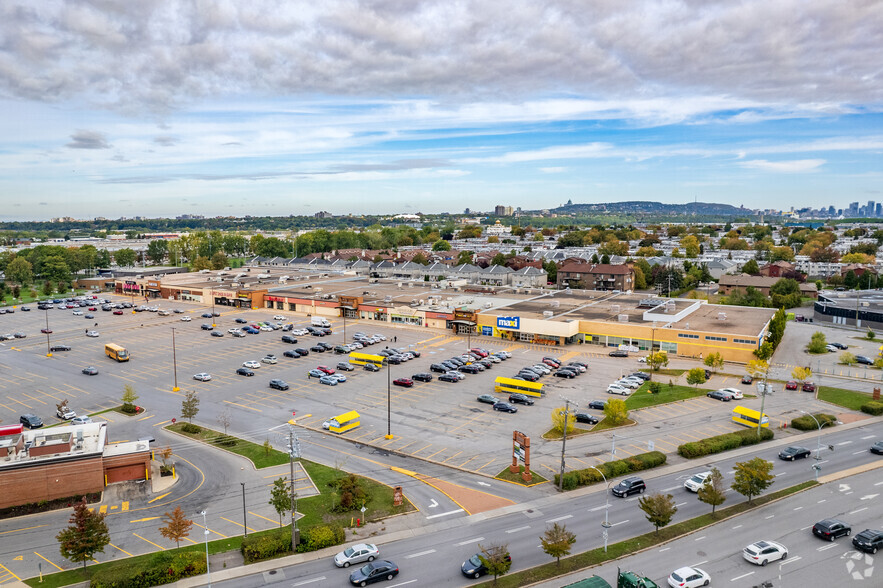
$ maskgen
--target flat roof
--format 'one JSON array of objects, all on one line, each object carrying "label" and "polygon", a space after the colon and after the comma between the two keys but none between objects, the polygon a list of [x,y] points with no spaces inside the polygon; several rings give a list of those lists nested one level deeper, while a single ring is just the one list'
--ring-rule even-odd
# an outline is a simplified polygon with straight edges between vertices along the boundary
[{"label": "flat roof", "polygon": [[[90,423],[82,425],[67,425],[30,430],[26,429],[21,433],[27,445],[35,447],[49,446],[56,444],[65,448],[65,452],[31,456],[24,450],[18,453],[13,459],[0,461],[0,469],[62,458],[96,454],[100,454],[104,446],[106,437],[106,423]],[[76,442],[78,438],[78,431],[82,431],[82,447],[76,447]],[[74,448],[68,451],[67,444],[72,439],[74,443]]]}]

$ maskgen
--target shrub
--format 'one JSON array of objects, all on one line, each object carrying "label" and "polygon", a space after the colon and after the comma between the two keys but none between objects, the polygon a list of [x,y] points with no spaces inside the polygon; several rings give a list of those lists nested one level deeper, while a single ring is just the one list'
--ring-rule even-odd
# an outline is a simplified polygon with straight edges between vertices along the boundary
[{"label": "shrub", "polygon": [[[636,455],[625,459],[606,462],[598,466],[608,480],[627,474],[657,467],[666,463],[666,455],[658,451],[653,451]],[[593,468],[587,468],[564,473],[562,484],[563,490],[570,490],[580,487],[594,484],[603,481],[601,474]],[[555,484],[559,482],[559,475],[555,475]]]},{"label": "shrub", "polygon": [[883,402],[877,401],[869,401],[860,407],[861,411],[874,416],[878,416],[883,414]]},{"label": "shrub", "polygon": [[115,588],[119,587],[134,588],[145,588],[175,582],[181,579],[206,573],[205,555],[201,552],[161,552],[153,554],[148,560],[128,560],[113,563],[94,571],[89,586],[93,588]]},{"label": "shrub", "polygon": [[662,387],[661,383],[657,381],[651,381],[648,386],[648,389],[650,393],[656,394],[660,392]]},{"label": "shrub", "polygon": [[758,439],[757,429],[748,429],[721,435],[683,444],[678,447],[678,453],[683,457],[690,459],[721,452],[770,440],[774,437],[773,432],[766,428],[762,428]]},{"label": "shrub", "polygon": [[121,410],[123,413],[130,414],[136,414],[137,412],[137,407],[133,404],[124,404],[121,406]]},{"label": "shrub", "polygon": [[201,427],[194,425],[190,423],[185,423],[182,428],[182,432],[193,434],[197,434],[201,432]]},{"label": "shrub", "polygon": [[267,533],[243,537],[241,544],[241,550],[246,564],[268,559],[287,553],[291,551],[291,526],[273,530]]},{"label": "shrub", "polygon": [[[802,416],[794,419],[792,419],[790,427],[803,431],[817,430],[819,426],[811,416],[807,415]],[[832,415],[823,413],[819,413],[814,415],[822,427],[830,425],[833,426],[836,422],[836,417]]]},{"label": "shrub", "polygon": [[345,540],[345,531],[340,525],[317,525],[306,529],[301,534],[300,542],[297,551],[300,552],[314,551],[335,545],[342,544]]}]

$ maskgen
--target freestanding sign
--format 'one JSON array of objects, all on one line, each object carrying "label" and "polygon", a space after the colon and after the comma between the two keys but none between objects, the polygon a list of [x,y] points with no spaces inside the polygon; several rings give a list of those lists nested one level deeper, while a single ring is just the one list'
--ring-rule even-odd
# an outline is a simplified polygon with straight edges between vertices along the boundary
[{"label": "freestanding sign", "polygon": [[401,506],[403,499],[403,494],[401,486],[394,486],[394,506]]},{"label": "freestanding sign", "polygon": [[519,462],[524,462],[524,471],[521,478],[526,482],[532,481],[532,475],[530,472],[530,437],[518,431],[513,431],[513,441],[512,464],[510,467],[510,473],[518,473],[520,469]]}]

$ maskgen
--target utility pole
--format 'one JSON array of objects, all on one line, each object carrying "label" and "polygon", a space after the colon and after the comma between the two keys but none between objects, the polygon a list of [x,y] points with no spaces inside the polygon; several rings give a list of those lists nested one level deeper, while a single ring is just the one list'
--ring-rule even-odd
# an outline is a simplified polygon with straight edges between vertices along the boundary
[{"label": "utility pole", "polygon": [[176,351],[175,336],[175,327],[171,327],[172,333],[173,357],[173,366],[174,382],[173,391],[177,392],[181,389],[178,387],[177,376]]},{"label": "utility pole", "polygon": [[294,459],[300,457],[300,446],[293,425],[289,424],[289,445],[288,445],[290,460],[290,476],[291,480],[290,485],[291,492],[292,550],[294,552],[298,544],[299,534],[297,527],[297,519],[296,515],[297,503],[297,495],[295,491]]},{"label": "utility pole", "polygon": [[243,522],[244,536],[247,537],[247,530],[248,532],[246,513],[246,506],[245,487],[245,483],[241,482],[242,491],[243,509]]},{"label": "utility pole", "polygon": [[770,369],[769,360],[766,360],[767,364],[766,368],[764,372],[763,383],[763,389],[761,393],[761,400],[762,398],[759,421],[757,425],[757,437],[760,438],[760,432],[762,427],[764,416],[764,411],[765,399],[768,392],[768,387],[767,380],[769,369]]},{"label": "utility pole", "polygon": [[558,488],[559,492],[563,491],[563,480],[565,469],[565,452],[567,428],[569,413],[569,406],[570,402],[568,399],[564,399],[565,403],[563,427],[563,433],[560,466],[559,481]]}]

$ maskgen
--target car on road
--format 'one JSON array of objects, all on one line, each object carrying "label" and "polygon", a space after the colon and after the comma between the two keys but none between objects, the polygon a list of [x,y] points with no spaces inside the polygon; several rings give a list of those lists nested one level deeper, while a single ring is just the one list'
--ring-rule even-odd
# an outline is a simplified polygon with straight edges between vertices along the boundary
[{"label": "car on road", "polygon": [[874,363],[872,359],[866,356],[860,355],[856,355],[855,357],[856,363],[864,365],[873,365]]},{"label": "car on road", "polygon": [[192,320],[190,316],[182,316],[180,319],[180,321],[185,322],[191,322]]},{"label": "car on road", "polygon": [[210,324],[205,323],[201,324],[201,329],[203,330],[210,331],[211,331],[215,328]]},{"label": "car on road", "polygon": [[71,346],[64,344],[60,344],[50,347],[50,352],[63,351],[69,351],[71,350]]},{"label": "car on road", "polygon": [[789,446],[781,451],[778,455],[779,459],[793,461],[797,459],[803,459],[811,456],[811,451],[805,447],[797,446]]},{"label": "car on road", "polygon": [[384,580],[391,580],[398,575],[399,571],[398,567],[393,562],[386,560],[377,560],[366,565],[351,573],[349,580],[352,585],[359,586],[363,586]]},{"label": "car on road", "polygon": [[611,489],[611,493],[615,496],[620,497],[625,497],[634,494],[642,494],[646,489],[646,485],[642,478],[636,476],[623,479],[615,486]]},{"label": "car on road", "polygon": [[588,403],[588,408],[593,409],[600,410],[604,410],[604,409],[606,405],[606,401],[597,400],[593,400]]},{"label": "car on road", "polygon": [[269,382],[269,386],[270,388],[284,391],[289,389],[289,385],[283,380],[279,379],[271,379]]},{"label": "car on road", "polygon": [[732,399],[730,394],[721,390],[715,390],[707,393],[707,397],[724,402],[728,402]]},{"label": "car on road", "polygon": [[236,370],[236,374],[244,376],[254,376],[255,372],[245,367],[241,367]]},{"label": "car on road", "polygon": [[579,413],[579,412],[575,414],[576,421],[577,423],[596,424],[599,422],[599,419],[593,415],[586,413]]},{"label": "car on road", "polygon": [[622,385],[614,383],[609,385],[606,390],[608,394],[617,394],[626,396],[630,394],[631,390],[628,388]]},{"label": "car on road", "polygon": [[503,401],[499,401],[493,404],[493,410],[498,411],[510,413],[516,413],[518,409],[514,405]]},{"label": "car on road", "polygon": [[816,391],[816,386],[814,382],[809,381],[802,383],[801,390],[803,391],[812,393]]},{"label": "car on road", "polygon": [[339,383],[336,377],[326,375],[319,378],[320,385],[321,384],[335,386]]},{"label": "car on road", "polygon": [[499,399],[489,394],[482,394],[477,397],[478,402],[483,403],[492,404],[496,404],[499,400]]},{"label": "car on road", "polygon": [[711,476],[711,471],[705,471],[694,475],[684,482],[684,486],[686,490],[696,493],[704,486]]},{"label": "car on road", "polygon": [[99,332],[97,331],[91,330],[86,332],[86,336],[89,337],[95,338],[99,337]]},{"label": "car on road", "polygon": [[208,312],[204,312],[206,313],[202,313],[201,316],[203,318],[212,318],[212,313]]},{"label": "car on road", "polygon": [[865,552],[875,554],[878,550],[883,549],[883,531],[877,530],[867,529],[854,536],[851,543],[858,549]]},{"label": "car on road", "polygon": [[39,428],[43,426],[43,422],[41,418],[33,414],[29,413],[24,415],[20,416],[20,424],[29,429]]},{"label": "car on road", "polygon": [[624,350],[614,350],[607,354],[611,357],[628,357],[628,351]]},{"label": "car on road", "polygon": [[748,546],[743,549],[743,558],[756,565],[764,566],[771,561],[786,560],[788,556],[787,549],[781,544],[771,541],[759,541]]},{"label": "car on road", "polygon": [[443,373],[438,376],[438,381],[451,382],[459,382],[459,378],[449,373]]},{"label": "car on road", "polygon": [[266,354],[261,360],[262,363],[273,364],[277,364],[278,360],[276,356],[271,354]]},{"label": "car on road", "polygon": [[77,415],[75,411],[66,405],[56,410],[56,416],[64,420],[70,420],[76,417]]},{"label": "car on road", "polygon": [[[476,579],[488,573],[488,569],[482,562],[480,556],[482,554],[475,554],[461,564],[461,573],[467,577]],[[511,562],[511,558],[508,552],[505,556],[505,560]]]},{"label": "car on road", "polygon": [[73,418],[70,422],[71,425],[81,425],[88,424],[93,422],[90,416],[78,416]]},{"label": "car on road", "polygon": [[413,387],[414,383],[412,379],[408,378],[398,378],[392,381],[393,385],[407,387]]},{"label": "car on road", "polygon": [[251,360],[243,362],[242,366],[246,368],[257,369],[259,369],[261,366],[260,362],[254,360]]},{"label": "car on road", "polygon": [[207,381],[211,381],[211,375],[208,373],[202,372],[204,373],[198,373],[193,376],[193,379],[199,381],[205,382]]},{"label": "car on road", "polygon": [[812,533],[818,537],[832,542],[838,537],[851,535],[851,527],[844,522],[838,519],[823,519],[812,526]]},{"label": "car on road", "polygon": [[531,406],[534,404],[534,400],[523,394],[518,393],[514,393],[509,395],[508,402],[515,404],[522,404],[527,406]]},{"label": "car on road", "polygon": [[877,440],[870,448],[870,452],[879,455],[883,455],[883,440]]},{"label": "car on road", "polygon": [[740,380],[742,384],[744,384],[749,385],[753,383],[753,377],[749,375],[745,375]]},{"label": "car on road", "polygon": [[86,375],[98,375],[98,369],[93,366],[89,366],[82,369],[81,372]]},{"label": "car on road", "polygon": [[706,586],[710,585],[710,576],[704,571],[698,568],[692,567],[682,567],[672,572],[668,579],[668,584],[673,588],[694,588]]},{"label": "car on road", "polygon": [[337,554],[334,558],[334,562],[337,567],[348,567],[354,563],[370,562],[374,561],[379,555],[379,550],[374,544],[357,544],[347,548],[342,552]]},{"label": "car on road", "polygon": [[784,387],[787,390],[797,390],[799,386],[797,382],[793,380],[791,380],[786,383]]}]

